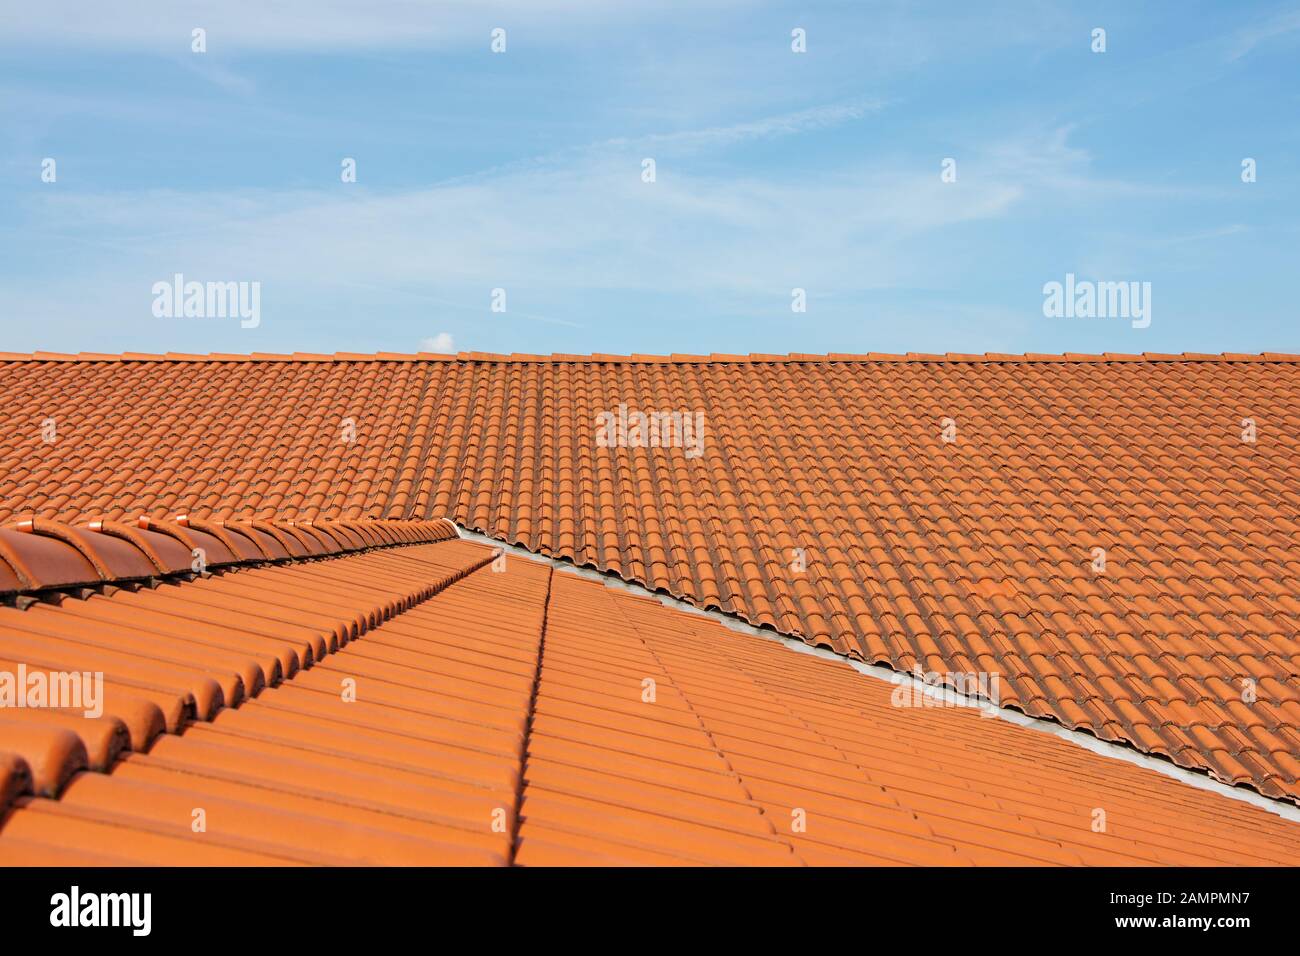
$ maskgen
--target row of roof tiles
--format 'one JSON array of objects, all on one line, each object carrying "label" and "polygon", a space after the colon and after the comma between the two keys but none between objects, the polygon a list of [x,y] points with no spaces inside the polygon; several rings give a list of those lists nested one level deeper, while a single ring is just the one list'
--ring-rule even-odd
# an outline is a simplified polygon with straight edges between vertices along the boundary
[{"label": "row of roof tiles", "polygon": [[[420,518],[443,514],[496,538],[609,572],[861,659],[905,670],[998,673],[1007,704],[1277,797],[1300,796],[1300,562],[1294,558],[1300,451],[1289,422],[1300,416],[1300,379],[1291,361],[1166,363],[636,364],[366,362],[0,364],[0,519],[187,514],[216,518]],[[697,459],[676,448],[601,448],[594,439],[594,416],[622,402],[639,409],[699,409],[707,415],[708,437]],[[1245,416],[1258,422],[1257,441],[1241,440]],[[943,416],[958,426],[955,442],[941,440]],[[340,441],[340,424],[351,418],[356,441]],[[41,436],[47,417],[57,423],[57,441]],[[1093,570],[1096,547],[1105,548],[1105,572]]]},{"label": "row of roof tiles", "polygon": [[[1052,737],[983,717],[969,708],[916,706],[885,682],[859,676],[842,663],[796,654],[777,643],[732,632],[714,622],[558,572],[552,578],[537,700],[528,747],[519,860],[553,862],[566,857],[529,853],[528,838],[566,834],[572,859],[578,850],[644,862],[717,859],[723,829],[730,862],[757,862],[765,852],[776,861],[811,864],[1108,864],[1226,862],[1217,800],[1204,802],[1181,784],[1095,755]],[[1248,859],[1285,860],[1299,828],[1264,816],[1253,817],[1264,829],[1242,834]],[[645,704],[646,678],[653,680],[655,703]],[[632,780],[600,779],[607,767]],[[692,824],[664,826],[664,816]]]},{"label": "row of roof tiles", "polygon": [[964,708],[900,705],[888,683],[587,580],[463,540],[252,565],[230,565],[203,578],[122,587],[0,610],[0,666],[102,668],[107,686],[104,714],[94,718],[46,710],[0,711],[0,863],[29,865],[565,864],[772,865],[899,864],[1286,864],[1300,851],[1300,828],[1267,812]]},{"label": "row of roof tiles", "polygon": [[[0,761],[10,805],[0,811],[0,862],[14,864],[279,865],[313,863],[504,863],[508,842],[487,825],[493,807],[513,808],[518,769],[519,727],[494,729],[473,722],[474,704],[448,697],[429,674],[420,665],[421,630],[416,617],[352,654],[346,670],[335,667],[339,650],[411,610],[491,558],[481,547],[449,541],[252,566],[232,565],[196,580],[110,588],[88,596],[0,609],[0,669],[94,670],[105,675],[101,716],[40,709],[0,710]],[[349,681],[358,689],[354,700],[339,691]]]},{"label": "row of roof tiles", "polygon": [[447,540],[459,536],[454,525],[444,520],[400,522],[378,521],[295,521],[291,520],[209,521],[182,515],[170,520],[141,517],[134,523],[100,519],[78,527],[47,519],[32,519],[0,527],[0,599],[36,595],[47,590],[115,584],[202,573],[207,568],[279,562],[302,557],[321,557],[401,544]]},{"label": "row of roof tiles", "polygon": [[365,361],[535,363],[571,363],[594,364],[620,363],[651,364],[903,362],[1011,362],[1300,362],[1300,355],[1285,353],[1023,353],[830,353],[668,354],[549,354],[464,352],[454,353],[405,353],[389,352],[367,353],[172,353],[61,353],[40,351],[32,353],[0,352],[0,361],[128,362],[137,361],[218,362],[312,362]]}]

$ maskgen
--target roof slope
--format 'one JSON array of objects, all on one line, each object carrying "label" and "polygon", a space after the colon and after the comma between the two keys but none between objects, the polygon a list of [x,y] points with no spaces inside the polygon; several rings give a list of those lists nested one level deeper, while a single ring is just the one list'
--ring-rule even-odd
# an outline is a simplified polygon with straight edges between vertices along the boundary
[{"label": "roof slope", "polygon": [[[1300,450],[1291,422],[1300,414],[1300,364],[1291,356],[1020,357],[558,358],[478,356],[421,360],[31,360],[0,363],[0,517],[278,514],[290,517],[448,517],[489,535],[619,575],[856,657],[904,670],[999,673],[1003,704],[1154,753],[1272,796],[1300,799],[1300,560],[1295,556]],[[599,447],[596,416],[622,404],[632,411],[705,413],[705,441],[699,458],[680,447]],[[1247,417],[1256,424],[1256,441],[1241,440]]]},{"label": "roof slope", "polygon": [[[0,610],[4,666],[103,668],[107,691],[103,717],[34,710],[0,712],[0,864],[771,864],[1286,864],[1300,855],[1300,827],[1260,809],[965,708],[898,706],[887,683],[696,616],[521,558],[494,561],[494,550],[466,541],[441,541],[250,564],[226,563],[199,578],[116,582]],[[93,549],[106,531],[83,530]]]}]

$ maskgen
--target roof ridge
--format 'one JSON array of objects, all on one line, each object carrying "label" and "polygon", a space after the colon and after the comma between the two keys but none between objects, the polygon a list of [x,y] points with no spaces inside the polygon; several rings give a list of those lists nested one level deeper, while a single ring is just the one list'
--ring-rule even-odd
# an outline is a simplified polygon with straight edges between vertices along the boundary
[{"label": "roof ridge", "polygon": [[511,354],[478,352],[440,353],[351,352],[321,353],[136,353],[62,353],[38,351],[30,353],[0,352],[0,362],[305,362],[451,362],[497,364],[524,363],[567,364],[720,364],[873,363],[1045,363],[1049,362],[1096,363],[1125,362],[1267,362],[1300,363],[1300,354],[1273,352],[1249,353],[971,353],[814,353],[684,354],[655,355],[638,353],[629,355],[553,353],[549,355],[518,353]]},{"label": "roof ridge", "polygon": [[182,515],[166,521],[142,516],[134,523],[101,519],[77,526],[38,517],[0,527],[0,598],[30,601],[40,593],[143,581],[154,578],[181,579],[203,575],[209,569],[230,565],[289,563],[399,545],[412,545],[459,538],[455,525],[443,518],[424,521],[251,519],[247,521],[205,520]]}]

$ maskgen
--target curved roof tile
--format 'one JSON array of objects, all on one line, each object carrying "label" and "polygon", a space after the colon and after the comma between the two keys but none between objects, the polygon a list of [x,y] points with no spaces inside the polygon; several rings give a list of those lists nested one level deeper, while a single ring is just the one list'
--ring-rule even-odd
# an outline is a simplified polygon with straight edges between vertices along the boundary
[{"label": "curved roof tile", "polygon": [[[499,566],[497,549],[458,539],[446,522],[359,525],[398,546],[224,568],[219,573],[0,609],[0,671],[23,664],[103,667],[105,712],[99,717],[42,709],[0,712],[0,865],[287,865],[895,864],[994,865],[1287,864],[1300,852],[1300,826],[1248,805],[969,708],[936,706],[838,661],[815,658],[564,570],[511,555]],[[247,688],[197,705],[192,689],[200,675],[214,686]],[[300,652],[315,661],[310,669],[277,666]],[[1098,806],[1108,814],[1101,833],[1091,825]],[[202,833],[192,827],[196,807],[206,813]]]},{"label": "curved roof tile", "polygon": [[[122,521],[190,514],[195,531],[216,527],[241,559],[287,558],[292,548],[247,522],[308,520],[355,547],[376,538],[351,526],[367,519],[421,519],[442,513],[475,530],[743,617],[858,658],[902,669],[963,670],[971,660],[1002,675],[1010,705],[1287,799],[1300,798],[1292,739],[1300,730],[1300,565],[1294,557],[1300,484],[1300,443],[1287,423],[1300,416],[1300,372],[1295,355],[884,356],[405,356],[29,357],[0,362],[0,521]],[[634,411],[700,412],[706,429],[698,455],[680,447],[603,447],[596,439],[596,416],[624,405]],[[19,591],[24,573],[69,587],[103,581],[90,558],[54,537],[15,564],[4,557],[15,535],[0,529],[0,589]],[[43,441],[44,420],[56,422],[57,440]],[[355,441],[342,440],[345,418],[355,425]]]}]

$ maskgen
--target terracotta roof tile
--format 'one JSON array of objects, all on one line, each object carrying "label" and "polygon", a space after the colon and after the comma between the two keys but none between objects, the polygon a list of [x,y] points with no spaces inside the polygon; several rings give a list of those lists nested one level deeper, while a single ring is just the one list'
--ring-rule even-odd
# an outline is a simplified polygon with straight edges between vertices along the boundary
[{"label": "terracotta roof tile", "polygon": [[[320,535],[283,526],[268,534],[259,522],[423,518],[445,514],[471,528],[776,628],[851,656],[903,669],[968,670],[971,661],[1000,672],[1007,702],[1272,794],[1300,797],[1294,766],[1276,745],[1300,729],[1299,565],[1292,557],[1300,456],[1286,423],[1300,413],[1299,357],[1286,355],[852,356],[454,356],[97,357],[40,355],[0,363],[0,520],[35,519],[28,533],[0,530],[0,591],[102,585],[106,573],[148,578],[181,559],[179,550],[151,537],[146,549],[120,529],[188,513],[188,533],[218,570],[230,559],[285,560]],[[688,458],[682,448],[598,447],[594,419],[624,402],[632,410],[704,412],[704,453]],[[105,518],[109,539],[87,554],[53,532]],[[321,523],[320,534],[360,547],[362,531]],[[1173,705],[1210,702],[1220,711],[1210,724]],[[1101,673],[1115,682],[1102,697],[1073,677]],[[186,546],[186,528],[142,526]],[[1258,422],[1257,441],[1240,441],[1245,416]],[[1106,572],[1092,572],[1095,547],[1106,547]],[[942,420],[956,423],[955,442],[943,441]],[[345,418],[353,421],[356,441],[340,440]],[[41,437],[45,420],[56,423],[53,442]]]},{"label": "terracotta roof tile", "polygon": [[[117,649],[105,663],[105,715],[99,719],[35,709],[0,714],[0,863],[30,865],[555,864],[1282,864],[1300,851],[1300,828],[1258,809],[965,708],[913,706],[885,682],[571,574],[513,556],[498,574],[495,548],[445,538],[446,525],[399,526],[357,525],[374,540],[443,535],[445,540],[224,568],[200,578],[175,576],[142,588],[122,584],[2,611],[0,634],[26,634],[29,667],[60,655],[60,632]],[[272,673],[209,710],[182,705],[183,719],[165,727],[142,691],[185,698],[182,660],[213,675],[214,682],[280,655],[298,631],[319,653],[312,669]],[[141,682],[132,660],[153,662],[157,680]],[[1093,832],[1097,807],[1106,812],[1106,832]],[[94,614],[95,628],[77,632],[83,612]]]}]

